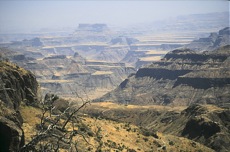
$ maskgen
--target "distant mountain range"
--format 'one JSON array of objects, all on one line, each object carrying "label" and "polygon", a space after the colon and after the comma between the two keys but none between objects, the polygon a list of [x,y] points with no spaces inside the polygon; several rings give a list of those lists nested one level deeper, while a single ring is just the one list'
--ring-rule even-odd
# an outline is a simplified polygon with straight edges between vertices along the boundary
[{"label": "distant mountain range", "polygon": [[[165,55],[165,57],[160,61],[153,62],[151,65],[139,69],[135,74],[131,75],[119,85],[116,89],[96,101],[112,101],[127,104],[127,103],[134,104],[149,105],[149,104],[172,105],[189,105],[192,103],[207,103],[211,104],[224,105],[229,103],[230,79],[230,47],[225,38],[229,36],[229,27],[219,31],[219,35],[216,35],[216,39],[209,45],[205,45],[205,47],[211,49],[204,52],[199,52],[189,49],[177,49]],[[192,46],[193,42],[186,46]],[[214,50],[213,49],[218,47],[218,49]]]},{"label": "distant mountain range", "polygon": [[222,12],[218,13],[217,11],[217,13],[197,14],[186,15],[180,16],[174,18],[166,19],[161,21],[157,21],[150,24],[148,24],[152,26],[152,29],[157,28],[157,30],[164,30],[168,32],[172,30],[177,31],[186,31],[199,30],[201,31],[207,29],[216,29],[216,30],[224,27],[229,26],[229,12]]}]

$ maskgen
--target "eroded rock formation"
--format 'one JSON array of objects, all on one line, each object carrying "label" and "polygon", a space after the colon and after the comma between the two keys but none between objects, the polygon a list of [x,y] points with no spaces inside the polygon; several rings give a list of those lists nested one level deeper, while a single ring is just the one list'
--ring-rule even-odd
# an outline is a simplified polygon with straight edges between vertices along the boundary
[{"label": "eroded rock formation", "polygon": [[192,103],[209,103],[221,105],[229,103],[229,95],[230,73],[229,69],[230,65],[229,62],[230,54],[229,50],[230,46],[228,45],[214,51],[208,52],[198,53],[188,49],[182,50],[175,50],[169,53],[160,61],[154,62],[148,66],[138,70],[135,75],[130,75],[130,77],[123,82],[121,84],[118,88],[98,100],[100,101],[108,100],[123,103],[142,104],[183,105],[188,105]]},{"label": "eroded rock formation", "polygon": [[222,29],[217,33],[211,33],[209,37],[205,38],[201,38],[197,40],[195,40],[191,43],[185,46],[186,47],[195,50],[199,51],[210,50],[214,50],[220,47],[227,45],[229,45],[230,41],[230,28],[228,27]]}]

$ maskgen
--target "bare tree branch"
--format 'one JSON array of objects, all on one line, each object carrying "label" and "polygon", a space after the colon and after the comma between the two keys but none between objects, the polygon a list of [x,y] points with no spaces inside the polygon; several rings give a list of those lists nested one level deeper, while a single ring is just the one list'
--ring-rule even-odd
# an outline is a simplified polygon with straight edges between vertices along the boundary
[{"label": "bare tree branch", "polygon": [[[56,96],[52,95],[50,96],[46,96],[44,101],[42,103],[42,113],[40,118],[40,122],[37,135],[28,143],[23,146],[20,150],[21,151],[42,151],[46,149],[53,151],[59,151],[59,150],[62,146],[61,144],[69,145],[69,151],[78,151],[77,148],[76,142],[73,138],[78,135],[83,137],[84,141],[88,144],[90,145],[90,144],[85,137],[85,135],[79,131],[78,132],[75,128],[75,123],[79,118],[75,117],[75,114],[79,112],[79,110],[86,106],[91,101],[85,101],[81,98],[83,102],[81,106],[76,109],[70,108],[70,102],[63,112],[53,115],[55,109],[56,111],[56,106],[54,106],[54,102],[57,98]],[[66,129],[66,127],[69,122],[71,122],[72,126],[71,130]],[[67,116],[66,120],[64,122],[60,121],[63,120]],[[48,141],[53,141],[51,140],[55,141],[55,145],[54,143]]]},{"label": "bare tree branch", "polygon": [[62,127],[62,130],[64,130],[67,124],[73,116],[75,114],[82,108],[91,101],[86,101],[88,102],[83,103],[78,109],[72,112],[65,122]]}]

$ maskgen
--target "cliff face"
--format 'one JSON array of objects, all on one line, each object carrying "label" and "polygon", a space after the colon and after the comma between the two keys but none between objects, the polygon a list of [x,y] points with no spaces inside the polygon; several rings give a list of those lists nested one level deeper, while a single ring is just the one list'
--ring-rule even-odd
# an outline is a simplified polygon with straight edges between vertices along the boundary
[{"label": "cliff face", "polygon": [[37,92],[38,84],[34,75],[28,71],[25,70],[11,63],[7,62],[0,61],[0,141],[1,145],[0,149],[4,151],[17,151],[24,143],[24,134],[21,128],[23,121],[19,109],[21,102],[23,102],[26,104],[31,104],[37,101]]},{"label": "cliff face", "polygon": [[38,84],[35,77],[32,73],[13,64],[8,62],[4,62],[0,61],[0,82],[1,87],[0,94],[1,94],[0,98],[7,106],[8,107],[17,110],[21,102],[32,103],[36,101]]},{"label": "cliff face", "polygon": [[209,50],[213,50],[226,45],[229,45],[230,39],[230,28],[228,27],[222,29],[217,33],[211,33],[209,37],[205,38],[201,38],[197,40],[195,40],[189,44],[184,47],[186,47],[195,50],[200,51]]},{"label": "cliff face", "polygon": [[188,49],[182,50],[175,50],[167,54],[161,61],[153,62],[150,66],[139,69],[135,75],[132,75],[122,83],[118,88],[101,98],[100,101],[108,100],[122,103],[143,104],[184,105],[188,105],[192,103],[209,103],[221,105],[229,103],[230,77],[230,63],[229,65],[230,54],[229,50],[230,46],[229,45],[211,52],[198,53]]},{"label": "cliff face", "polygon": [[135,76],[136,78],[145,77],[149,77],[153,78],[157,80],[162,79],[166,79],[173,80],[179,77],[180,76],[184,75],[192,71],[190,70],[173,70],[161,68],[142,68],[138,70]]}]

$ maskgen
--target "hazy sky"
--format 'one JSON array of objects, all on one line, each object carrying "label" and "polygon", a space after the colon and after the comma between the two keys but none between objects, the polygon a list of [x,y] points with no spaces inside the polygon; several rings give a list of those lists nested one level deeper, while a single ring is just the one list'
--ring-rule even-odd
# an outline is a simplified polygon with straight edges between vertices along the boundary
[{"label": "hazy sky", "polygon": [[215,12],[220,12],[229,11],[229,2],[226,0],[204,0],[200,1],[196,0],[178,1],[173,0],[169,1],[163,0],[147,0],[149,1],[137,0],[122,1],[114,0],[107,0],[100,1],[96,0],[90,1],[89,0],[83,1],[79,1],[53,0],[49,1],[41,0],[43,1],[15,0],[0,0],[0,32],[17,28],[22,30],[27,29],[36,29],[50,27],[77,27],[79,23],[104,23],[121,26],[134,24],[136,23],[149,22],[160,19],[164,18],[173,17],[180,15]]}]

